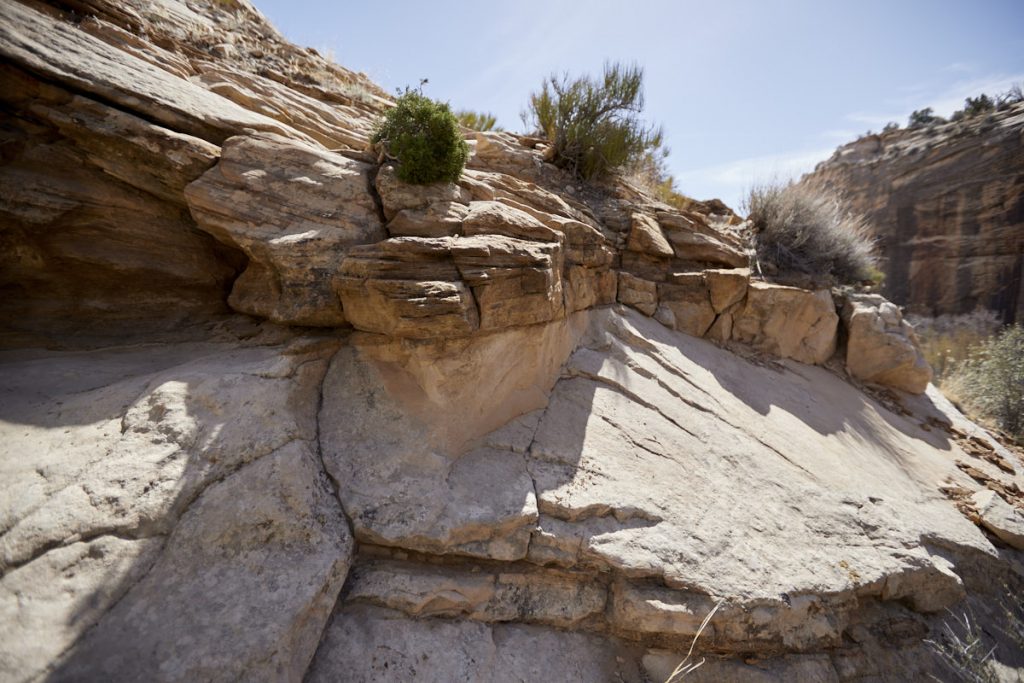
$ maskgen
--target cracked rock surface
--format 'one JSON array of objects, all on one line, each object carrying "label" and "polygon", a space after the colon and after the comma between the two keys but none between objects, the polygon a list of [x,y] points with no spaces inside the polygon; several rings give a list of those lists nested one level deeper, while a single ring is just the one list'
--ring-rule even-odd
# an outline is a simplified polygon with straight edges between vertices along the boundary
[{"label": "cracked rock surface", "polygon": [[694,650],[707,663],[690,677],[699,681],[901,681],[951,677],[924,640],[941,636],[947,611],[973,610],[1004,680],[1024,671],[1024,653],[1006,634],[1003,610],[1023,589],[1020,548],[1024,462],[955,410],[928,382],[911,329],[883,299],[842,293],[785,286],[750,271],[744,221],[714,199],[674,210],[624,182],[585,188],[546,161],[542,141],[505,132],[465,132],[474,152],[457,182],[409,187],[368,142],[374,122],[392,103],[370,80],[285,41],[246,0],[17,0],[0,6],[0,132],[0,681],[662,681],[688,651],[706,615],[716,609]]}]

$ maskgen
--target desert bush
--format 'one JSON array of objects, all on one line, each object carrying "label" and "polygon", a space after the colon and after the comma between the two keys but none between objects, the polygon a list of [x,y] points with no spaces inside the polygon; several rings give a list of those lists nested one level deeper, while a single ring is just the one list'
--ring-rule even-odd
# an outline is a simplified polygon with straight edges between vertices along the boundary
[{"label": "desert bush", "polygon": [[466,110],[461,110],[455,113],[455,115],[461,125],[469,129],[483,132],[490,131],[500,131],[503,129],[496,125],[497,121],[496,116],[489,113]]},{"label": "desert bush", "polygon": [[934,383],[945,391],[945,382],[982,342],[997,332],[1002,327],[996,312],[980,309],[972,313],[955,315],[948,314],[932,317],[910,315],[906,318],[914,327],[923,354],[934,372]]},{"label": "desert bush", "polygon": [[959,365],[951,378],[957,399],[972,413],[992,421],[1000,428],[1019,438],[1024,436],[1024,328],[1020,324],[1005,328],[996,335],[978,344],[968,359]]},{"label": "desert bush", "polygon": [[444,180],[453,181],[458,179],[469,155],[469,148],[463,137],[457,120],[447,104],[435,101],[418,91],[407,89],[398,98],[395,107],[388,111],[374,133],[372,142],[383,144],[388,154],[398,160],[397,175],[402,181],[418,184],[425,184]]},{"label": "desert bush", "polygon": [[606,64],[602,79],[586,77],[571,79],[566,75],[560,78],[552,76],[544,82],[540,91],[530,94],[529,111],[523,117],[536,134],[545,136],[551,143],[550,155],[553,163],[584,179],[597,179],[642,158],[644,154],[661,147],[662,135],[660,128],[649,126],[638,117],[643,108],[642,69],[635,65]]},{"label": "desert bush", "polygon": [[806,274],[816,278],[831,278],[840,283],[860,283],[870,281],[876,272],[873,245],[868,224],[863,217],[847,211],[836,197],[825,191],[792,183],[785,185],[774,184],[753,188],[744,205],[753,226],[755,247],[759,263],[771,263],[782,272]]},{"label": "desert bush", "polygon": [[908,120],[908,128],[914,129],[934,124],[945,122],[944,118],[934,115],[932,107],[928,107],[920,110],[916,110],[911,113]]},{"label": "desert bush", "polygon": [[997,109],[1002,110],[1024,101],[1024,84],[1018,83],[1011,86],[1007,91],[996,96],[996,105]]}]

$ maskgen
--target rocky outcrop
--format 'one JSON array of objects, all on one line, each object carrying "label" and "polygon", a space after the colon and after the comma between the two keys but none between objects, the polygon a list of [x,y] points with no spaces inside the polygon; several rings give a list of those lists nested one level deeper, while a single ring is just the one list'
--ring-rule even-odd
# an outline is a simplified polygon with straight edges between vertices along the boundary
[{"label": "rocky outcrop", "polygon": [[[473,154],[458,182],[410,187],[370,150],[368,131],[389,100],[367,80],[287,43],[245,2],[84,1],[0,5],[1,99],[16,114],[2,124],[3,345],[0,372],[0,678],[7,680],[567,680],[664,680],[690,647],[705,616],[717,607],[694,651],[708,660],[694,680],[911,680],[949,673],[923,641],[942,632],[944,610],[973,608],[998,645],[995,658],[1008,669],[1024,667],[1024,656],[1000,632],[1002,590],[1020,591],[1015,538],[1024,463],[966,420],[906,363],[914,343],[888,302],[850,293],[844,323],[833,295],[752,278],[741,219],[716,204],[673,210],[622,183],[584,187],[544,160],[544,142],[507,133],[471,133]],[[869,394],[844,376],[839,350],[854,378],[906,390]]]},{"label": "rocky outcrop", "polygon": [[[899,416],[822,367],[760,365],[625,308],[605,308],[518,330],[413,344],[373,333],[320,342],[267,328],[243,340],[70,352],[6,352],[0,358],[5,376],[15,378],[0,404],[5,427],[2,458],[18,496],[3,498],[2,651],[6,678],[136,677],[159,680],[376,679],[396,666],[415,680],[444,680],[509,670],[531,681],[553,676],[567,680],[643,680],[674,664],[715,602],[725,599],[699,641],[709,675],[754,681],[764,667],[808,680],[868,677],[881,657],[896,679],[940,669],[920,642],[947,609],[986,586],[1013,580],[998,550],[937,486],[977,487],[956,463],[962,458],[1007,484],[1020,485],[1021,463],[1011,475],[962,452],[944,431],[925,426],[961,420],[933,393]],[[522,658],[522,639],[530,639],[533,656]]]},{"label": "rocky outcrop", "polygon": [[888,386],[917,394],[924,392],[932,378],[932,371],[920,350],[912,325],[905,321],[899,308],[879,295],[857,294],[847,294],[841,310],[844,326],[847,333],[846,348],[846,369],[852,376],[864,381]]},{"label": "rocky outcrop", "polygon": [[[242,310],[286,320],[288,303],[255,301],[253,270],[265,273],[270,289],[280,263],[268,264],[265,254],[282,248],[263,245],[264,255],[247,264],[251,242],[215,239],[194,222],[183,190],[221,159],[220,145],[231,136],[261,132],[282,137],[295,147],[345,166],[358,163],[330,155],[321,142],[353,155],[365,154],[373,114],[387,105],[381,90],[368,81],[284,40],[245,2],[209,3],[201,11],[173,1],[155,9],[147,2],[96,2],[75,3],[71,12],[11,1],[0,7],[0,93],[7,116],[0,131],[4,152],[0,168],[0,308],[6,336],[18,339],[74,335],[111,339],[144,329],[184,331],[229,312],[225,292],[232,291],[239,273],[249,270],[232,298]],[[237,188],[300,186],[302,175],[259,181],[250,172]],[[338,318],[336,301],[319,313],[292,311],[306,325]],[[268,204],[239,205],[238,198],[228,201],[238,220],[252,220],[244,211],[285,212]],[[291,208],[314,198],[315,190],[306,186]],[[349,193],[353,208],[362,203],[373,209],[373,199],[358,200]],[[305,221],[328,224],[324,216],[306,216]],[[280,283],[285,290],[299,286],[285,278]],[[288,298],[286,290],[272,296]]]},{"label": "rocky outcrop", "polygon": [[883,294],[918,315],[964,314],[981,307],[996,311],[1007,324],[1024,319],[1024,119],[1024,104],[1016,104],[1005,110],[953,123],[866,136],[839,149],[800,182],[839,191],[853,210],[866,214],[875,231],[885,277]]},{"label": "rocky outcrop", "polygon": [[185,188],[185,196],[197,225],[220,242],[245,253],[249,263],[234,282],[227,302],[234,310],[289,324],[312,326],[341,326],[347,321],[334,288],[337,266],[352,245],[379,242],[387,236],[368,191],[370,167],[366,164],[298,142],[274,136],[236,136],[224,142],[217,165]]}]

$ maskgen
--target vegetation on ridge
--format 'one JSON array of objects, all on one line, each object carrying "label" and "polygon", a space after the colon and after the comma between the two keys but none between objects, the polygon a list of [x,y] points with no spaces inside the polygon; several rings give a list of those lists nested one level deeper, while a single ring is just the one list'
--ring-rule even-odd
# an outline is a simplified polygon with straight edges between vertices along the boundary
[{"label": "vegetation on ridge", "polygon": [[972,351],[969,357],[959,364],[944,387],[948,386],[950,394],[970,412],[990,421],[1016,438],[1024,437],[1024,328],[1019,324],[1005,328],[994,336],[979,343]]},{"label": "vegetation on ridge", "polygon": [[398,160],[397,175],[403,181],[416,184],[425,184],[441,181],[457,181],[469,155],[469,148],[463,137],[458,121],[447,103],[437,102],[425,96],[420,91],[407,88],[398,98],[395,107],[388,111],[373,135],[371,142],[384,144],[387,154]]},{"label": "vegetation on ridge", "polygon": [[504,130],[497,125],[497,119],[495,115],[487,112],[479,112],[468,110],[461,110],[455,113],[455,115],[461,125],[472,130],[485,132],[488,131],[499,131]]},{"label": "vegetation on ridge", "polygon": [[768,185],[753,188],[745,204],[754,230],[754,244],[759,262],[772,264],[782,272],[805,274],[817,278],[833,278],[840,283],[859,283],[874,279],[876,274],[873,244],[865,218],[845,210],[837,198],[824,191],[790,183],[786,185]]},{"label": "vegetation on ridge", "polygon": [[523,113],[524,122],[550,141],[550,158],[554,164],[584,179],[599,179],[616,170],[643,159],[644,155],[661,147],[663,134],[659,127],[649,126],[639,118],[644,103],[642,86],[643,69],[636,65],[625,66],[616,63],[605,65],[603,75],[599,80],[588,76],[572,79],[567,75],[549,77],[538,92],[531,93],[528,112]]}]

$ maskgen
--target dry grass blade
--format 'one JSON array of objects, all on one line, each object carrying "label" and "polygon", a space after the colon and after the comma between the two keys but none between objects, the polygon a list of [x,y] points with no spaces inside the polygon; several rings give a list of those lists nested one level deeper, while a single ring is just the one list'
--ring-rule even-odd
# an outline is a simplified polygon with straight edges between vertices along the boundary
[{"label": "dry grass blade", "polygon": [[698,662],[691,661],[693,651],[697,641],[713,616],[726,600],[722,597],[705,617],[695,635],[685,658],[676,667],[665,683],[674,683],[700,667],[705,661],[704,657]]},{"label": "dry grass blade", "polygon": [[[980,629],[966,612],[959,616],[950,612],[957,629],[947,620],[944,625],[945,632],[940,640],[925,640],[926,644],[941,657],[956,675],[958,680],[970,683],[998,683],[1000,679],[993,669],[990,661],[995,650],[994,646],[985,651]],[[943,680],[931,675],[936,682]]]}]

